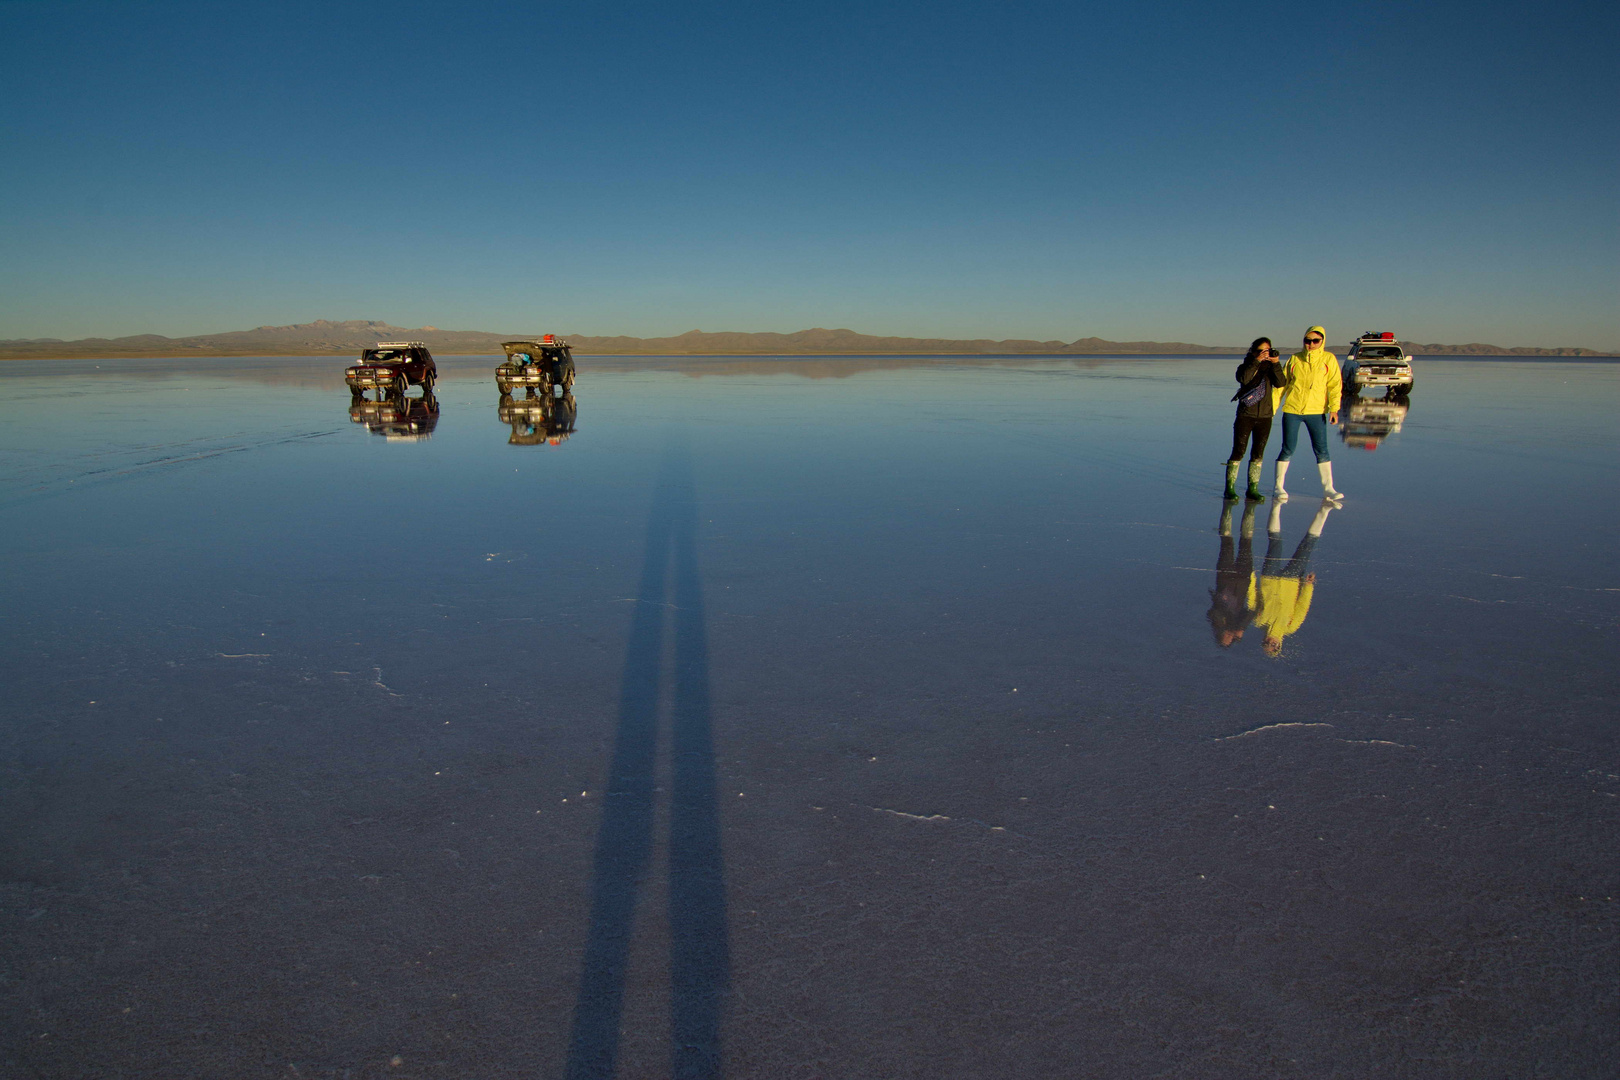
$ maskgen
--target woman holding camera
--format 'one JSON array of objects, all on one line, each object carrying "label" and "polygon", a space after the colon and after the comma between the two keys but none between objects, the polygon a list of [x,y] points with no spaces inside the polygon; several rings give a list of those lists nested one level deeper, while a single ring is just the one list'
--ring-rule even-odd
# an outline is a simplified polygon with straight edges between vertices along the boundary
[{"label": "woman holding camera", "polygon": [[1260,503],[1264,498],[1259,489],[1264,453],[1277,403],[1286,382],[1278,361],[1279,354],[1268,337],[1260,337],[1253,342],[1236,372],[1240,388],[1233,398],[1238,404],[1234,427],[1234,442],[1226,468],[1225,499],[1237,500],[1236,478],[1245,447],[1252,443],[1249,460],[1247,498]]}]

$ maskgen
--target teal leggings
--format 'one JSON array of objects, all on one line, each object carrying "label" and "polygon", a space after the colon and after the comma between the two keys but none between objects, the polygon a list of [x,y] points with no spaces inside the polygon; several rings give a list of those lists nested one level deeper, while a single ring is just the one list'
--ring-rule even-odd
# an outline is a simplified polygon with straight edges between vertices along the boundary
[{"label": "teal leggings", "polygon": [[1326,418],[1322,415],[1302,415],[1284,412],[1282,416],[1283,424],[1283,445],[1276,461],[1290,461],[1297,443],[1300,424],[1304,424],[1308,431],[1317,462],[1326,462],[1330,460],[1328,444]]}]

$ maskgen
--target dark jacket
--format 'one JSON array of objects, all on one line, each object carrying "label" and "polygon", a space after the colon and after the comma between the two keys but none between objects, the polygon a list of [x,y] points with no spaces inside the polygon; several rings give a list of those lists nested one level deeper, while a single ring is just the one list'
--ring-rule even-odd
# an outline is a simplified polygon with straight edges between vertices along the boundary
[{"label": "dark jacket", "polygon": [[[1240,384],[1239,396],[1259,382],[1268,382],[1272,388],[1284,387],[1282,365],[1278,363],[1263,364],[1258,359],[1241,364],[1234,375]],[[1238,406],[1238,414],[1254,418],[1268,418],[1273,416],[1277,394],[1273,392],[1267,392],[1252,406]]]},{"label": "dark jacket", "polygon": [[1247,536],[1240,538],[1235,553],[1231,536],[1222,536],[1216,572],[1216,588],[1209,591],[1212,602],[1207,617],[1218,638],[1224,630],[1240,634],[1254,619],[1257,612],[1250,602],[1250,596],[1255,590],[1251,541]]}]

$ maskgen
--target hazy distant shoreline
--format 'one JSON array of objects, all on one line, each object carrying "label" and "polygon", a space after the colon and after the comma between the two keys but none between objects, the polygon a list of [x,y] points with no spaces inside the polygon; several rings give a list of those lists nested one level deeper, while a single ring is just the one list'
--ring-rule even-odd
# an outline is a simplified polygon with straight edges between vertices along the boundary
[{"label": "hazy distant shoreline", "polygon": [[[1183,356],[1240,354],[1245,346],[1145,341],[1120,342],[1091,337],[1070,341],[908,338],[859,334],[851,330],[814,328],[786,334],[694,331],[672,337],[646,338],[562,334],[581,356],[792,356],[796,357],[899,356]],[[403,328],[372,320],[318,321],[311,323],[175,338],[151,334],[113,338],[0,340],[0,360],[99,359],[162,359],[187,357],[346,356],[384,340],[420,340],[439,356],[499,354],[501,342],[537,334],[442,330],[435,327]],[[1584,347],[1512,348],[1480,343],[1449,345],[1405,343],[1417,355],[1437,356],[1558,357],[1610,357],[1617,354]]]}]

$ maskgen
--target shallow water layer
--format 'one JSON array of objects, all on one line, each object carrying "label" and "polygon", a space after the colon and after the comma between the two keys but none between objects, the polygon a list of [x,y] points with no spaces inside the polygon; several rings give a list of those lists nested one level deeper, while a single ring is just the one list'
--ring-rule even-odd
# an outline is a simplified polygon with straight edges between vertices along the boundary
[{"label": "shallow water layer", "polygon": [[581,359],[572,434],[500,410],[487,359],[444,359],[435,412],[353,417],[338,360],[248,359],[0,365],[0,544],[5,560],[0,709],[0,1076],[1608,1077],[1620,1070],[1620,982],[1616,982],[1620,771],[1614,655],[1620,621],[1619,368],[1605,363],[1423,361],[1410,403],[1353,402],[1330,440],[1343,507],[1323,506],[1308,447],[1296,454],[1287,505],[1223,504],[1219,492],[1230,433],[1231,360]]}]

